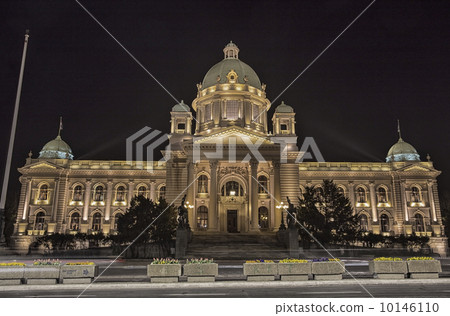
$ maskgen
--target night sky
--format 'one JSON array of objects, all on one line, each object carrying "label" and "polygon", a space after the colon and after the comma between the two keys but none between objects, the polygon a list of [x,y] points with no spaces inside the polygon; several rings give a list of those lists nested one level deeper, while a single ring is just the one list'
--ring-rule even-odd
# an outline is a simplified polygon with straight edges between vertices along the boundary
[{"label": "night sky", "polygon": [[[439,178],[440,186],[450,190],[450,150],[449,146],[450,122],[450,1],[379,1],[371,7],[275,103],[268,115],[271,120],[274,107],[283,100],[295,108],[299,142],[306,136],[314,137],[326,161],[383,161],[391,145],[397,141],[397,119],[401,120],[403,139],[415,146],[424,161],[430,153],[436,168],[444,172]],[[0,0],[0,102],[1,106],[0,163],[3,172],[10,132],[21,59],[25,29],[30,29],[30,37],[12,168],[16,169],[23,165],[30,149],[36,157],[44,144],[57,136],[59,116],[64,118],[63,138],[72,148],[76,159],[125,159],[125,139],[145,125],[169,133],[170,109],[176,102],[141,68],[124,51],[75,1]],[[208,69],[223,58],[222,48],[231,40],[240,48],[239,58],[251,66],[267,86],[267,96],[271,101],[369,4],[371,0],[333,1],[143,1],[81,0],[82,4],[178,99],[190,104],[196,95],[196,83],[201,82]],[[11,188],[18,186],[18,172],[11,172]]]}]

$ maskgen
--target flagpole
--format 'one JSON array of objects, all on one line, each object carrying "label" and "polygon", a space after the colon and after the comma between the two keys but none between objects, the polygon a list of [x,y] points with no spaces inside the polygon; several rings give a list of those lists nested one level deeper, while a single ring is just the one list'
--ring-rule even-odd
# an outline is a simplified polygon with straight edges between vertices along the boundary
[{"label": "flagpole", "polygon": [[0,242],[3,241],[4,236],[3,235],[4,220],[3,220],[6,201],[7,191],[9,179],[11,164],[13,150],[17,123],[20,100],[22,87],[23,77],[26,57],[28,42],[29,34],[29,30],[26,30],[20,72],[17,91],[12,125],[11,130],[9,145],[6,163],[4,176],[1,196],[0,199]]}]

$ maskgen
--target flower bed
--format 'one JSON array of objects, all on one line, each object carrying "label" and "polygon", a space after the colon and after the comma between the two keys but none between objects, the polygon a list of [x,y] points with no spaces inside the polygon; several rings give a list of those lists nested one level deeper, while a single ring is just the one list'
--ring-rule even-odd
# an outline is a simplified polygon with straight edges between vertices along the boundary
[{"label": "flower bed", "polygon": [[218,264],[213,262],[213,259],[202,258],[198,259],[194,258],[195,259],[187,259],[186,263],[183,267],[183,275],[187,277],[187,282],[214,282],[215,278],[218,274]]},{"label": "flower bed", "polygon": [[312,265],[311,261],[300,259],[284,259],[279,261],[278,266],[278,272],[281,276],[281,281],[303,281],[308,280],[308,276],[312,273],[311,267]]},{"label": "flower bed", "polygon": [[60,276],[64,284],[74,284],[91,283],[95,277],[98,271],[98,267],[92,262],[69,262],[62,266],[61,267]]},{"label": "flower bed", "polygon": [[177,259],[165,258],[154,258],[152,263],[147,266],[147,274],[150,278],[150,282],[155,283],[171,283],[178,282],[181,275],[181,265]]},{"label": "flower bed", "polygon": [[313,259],[311,270],[314,280],[338,280],[342,279],[342,275],[345,270],[345,264],[338,259],[321,258],[319,259]]},{"label": "flower bed", "polygon": [[431,279],[429,278],[435,279],[439,278],[439,272],[442,272],[441,264],[440,261],[430,257],[412,257],[407,259],[408,276],[413,279]]},{"label": "flower bed", "polygon": [[33,264],[25,267],[24,274],[24,278],[27,284],[56,284],[60,279],[60,268],[61,262],[56,259],[51,260],[35,260]]},{"label": "flower bed", "polygon": [[0,263],[0,285],[16,285],[21,284],[22,280],[24,277],[25,264],[23,263],[12,262],[10,263]]},{"label": "flower bed", "polygon": [[404,279],[407,272],[407,266],[405,261],[400,258],[384,257],[379,257],[381,258],[376,258],[372,261],[369,262],[369,271],[373,274],[374,278],[385,279]]},{"label": "flower bed", "polygon": [[247,281],[273,281],[278,273],[277,263],[275,263],[271,260],[248,260],[243,265],[243,274],[247,277]]}]

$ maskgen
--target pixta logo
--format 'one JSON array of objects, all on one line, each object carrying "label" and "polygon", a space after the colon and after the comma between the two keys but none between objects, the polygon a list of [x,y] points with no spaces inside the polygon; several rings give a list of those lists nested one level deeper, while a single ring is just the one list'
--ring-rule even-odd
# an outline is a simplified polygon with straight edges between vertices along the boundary
[{"label": "pixta logo", "polygon": [[164,157],[157,161],[154,161],[154,153],[163,143],[168,141],[169,138],[167,134],[155,129],[152,130],[150,127],[146,126],[126,139],[126,159],[129,164],[134,165],[139,169],[145,169],[150,172],[153,172],[154,168],[159,166],[166,160],[170,159],[170,143],[166,148]]}]

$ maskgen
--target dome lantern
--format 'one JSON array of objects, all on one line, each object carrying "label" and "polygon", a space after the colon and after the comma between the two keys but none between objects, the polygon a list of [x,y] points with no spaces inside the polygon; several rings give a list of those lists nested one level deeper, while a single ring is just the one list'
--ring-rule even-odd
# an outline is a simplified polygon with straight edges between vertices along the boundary
[{"label": "dome lantern", "polygon": [[224,59],[238,59],[239,48],[231,41],[230,41],[223,50],[224,54]]}]

